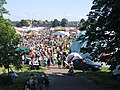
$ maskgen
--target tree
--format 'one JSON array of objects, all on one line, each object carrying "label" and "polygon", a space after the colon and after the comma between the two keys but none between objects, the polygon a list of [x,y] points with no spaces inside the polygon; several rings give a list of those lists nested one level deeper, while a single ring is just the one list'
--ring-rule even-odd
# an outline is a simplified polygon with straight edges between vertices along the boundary
[{"label": "tree", "polygon": [[21,27],[21,25],[19,21],[16,21],[15,24],[16,27]]},{"label": "tree", "polygon": [[[88,40],[88,47],[90,47],[91,46],[93,50],[95,55],[97,54],[98,56],[102,53],[106,53],[110,55],[109,56],[107,60],[105,61],[110,63],[108,64],[110,64],[114,63],[114,60],[116,61],[115,63],[118,64],[120,64],[120,61],[118,57],[117,57],[120,47],[120,30],[119,32],[120,28],[120,5],[119,0],[95,0],[93,1],[93,5],[91,9],[91,10],[88,15],[88,19],[85,23],[85,27],[87,27],[84,29],[87,29],[87,35],[86,33]],[[116,59],[112,59],[113,57]]]},{"label": "tree", "polygon": [[52,27],[55,27],[60,26],[60,22],[56,19],[54,19],[54,21],[52,23]]},{"label": "tree", "polygon": [[5,4],[7,4],[6,0],[0,0],[0,16],[2,16],[4,14],[8,14],[8,11],[2,6]]},{"label": "tree", "polygon": [[80,29],[81,31],[83,29],[84,30],[83,26],[84,28],[85,19],[82,18],[79,23],[78,26]]},{"label": "tree", "polygon": [[18,44],[20,36],[17,35],[15,30],[13,26],[11,21],[9,20],[4,19],[3,16],[0,16],[0,65],[6,67],[4,68],[8,69],[8,73],[9,72],[10,66],[11,64],[15,66],[16,68],[20,66],[20,64],[18,62],[19,55],[15,53],[15,46]]},{"label": "tree", "polygon": [[20,22],[21,27],[22,26],[24,26],[28,27],[29,25],[27,21],[22,19]]},{"label": "tree", "polygon": [[43,25],[43,21],[39,20],[38,23],[39,25]]},{"label": "tree", "polygon": [[80,23],[85,23],[85,19],[82,18],[80,21]]},{"label": "tree", "polygon": [[64,18],[61,20],[61,25],[62,27],[66,27],[68,24],[68,20]]},{"label": "tree", "polygon": [[47,24],[50,22],[47,20],[44,21],[46,25]]}]

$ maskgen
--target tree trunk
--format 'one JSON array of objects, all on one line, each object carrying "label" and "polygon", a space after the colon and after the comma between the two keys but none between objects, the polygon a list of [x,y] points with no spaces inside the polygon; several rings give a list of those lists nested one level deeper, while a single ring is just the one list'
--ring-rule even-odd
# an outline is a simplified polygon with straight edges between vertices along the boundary
[{"label": "tree trunk", "polygon": [[8,74],[10,72],[9,65],[8,66]]}]

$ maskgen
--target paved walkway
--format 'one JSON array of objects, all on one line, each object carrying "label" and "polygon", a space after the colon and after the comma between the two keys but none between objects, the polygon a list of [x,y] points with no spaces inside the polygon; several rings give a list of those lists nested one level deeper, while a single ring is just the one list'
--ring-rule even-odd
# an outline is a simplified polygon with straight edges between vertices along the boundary
[{"label": "paved walkway", "polygon": [[45,73],[49,76],[50,84],[48,88],[48,90],[105,90],[105,89],[99,86],[84,78],[80,76],[71,76],[67,75],[67,71],[69,70],[65,69],[58,69],[57,66],[52,66],[50,70],[45,70]]}]

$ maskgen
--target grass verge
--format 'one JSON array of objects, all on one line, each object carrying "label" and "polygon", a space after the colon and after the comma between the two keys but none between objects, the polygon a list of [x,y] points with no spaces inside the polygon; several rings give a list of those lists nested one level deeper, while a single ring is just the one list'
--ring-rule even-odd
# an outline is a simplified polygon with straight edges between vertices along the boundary
[{"label": "grass verge", "polygon": [[104,87],[108,90],[120,90],[120,81],[119,80],[115,80],[113,79],[112,74],[110,70],[107,69],[109,68],[103,67],[101,71],[95,71],[97,72],[91,71],[87,71],[83,73],[81,70],[75,70],[76,74],[79,75],[80,75],[86,78],[94,83],[98,84]]}]

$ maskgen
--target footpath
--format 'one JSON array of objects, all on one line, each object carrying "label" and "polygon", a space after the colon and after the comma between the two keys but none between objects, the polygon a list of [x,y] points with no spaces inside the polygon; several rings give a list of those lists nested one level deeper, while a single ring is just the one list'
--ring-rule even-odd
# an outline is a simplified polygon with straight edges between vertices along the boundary
[{"label": "footpath", "polygon": [[48,89],[49,90],[107,90],[102,87],[93,83],[85,78],[80,76],[71,76],[67,75],[67,73],[68,69],[59,69],[57,66],[57,65],[53,66],[51,66],[51,67],[49,70],[47,69],[46,68],[45,72],[48,76],[50,83]]}]

